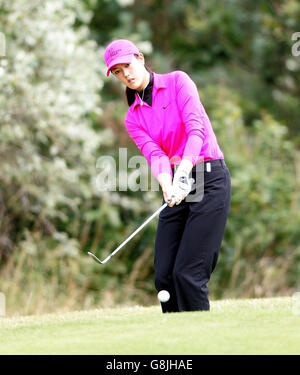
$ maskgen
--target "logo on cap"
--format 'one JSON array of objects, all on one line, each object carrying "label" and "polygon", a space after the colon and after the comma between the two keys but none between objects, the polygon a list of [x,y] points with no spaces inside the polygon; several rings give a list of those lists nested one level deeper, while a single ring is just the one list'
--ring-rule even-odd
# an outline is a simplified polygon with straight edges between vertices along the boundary
[{"label": "logo on cap", "polygon": [[111,58],[118,54],[122,49],[119,49],[115,50],[114,48],[110,48],[112,49],[108,49],[110,50],[108,51]]}]

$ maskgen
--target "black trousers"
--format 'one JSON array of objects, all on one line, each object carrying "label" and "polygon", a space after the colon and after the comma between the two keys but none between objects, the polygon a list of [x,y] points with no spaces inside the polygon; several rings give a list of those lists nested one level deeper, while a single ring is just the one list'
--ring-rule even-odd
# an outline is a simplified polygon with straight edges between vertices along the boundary
[{"label": "black trousers", "polygon": [[[169,302],[161,303],[162,312],[172,312],[206,310],[210,309],[207,284],[216,265],[225,229],[227,218],[230,210],[231,194],[231,180],[229,171],[224,160],[218,159],[200,163],[201,169],[197,164],[192,170],[190,176],[194,178],[196,188],[178,205],[168,206],[160,213],[155,242],[155,254],[154,258],[155,274],[155,284],[157,291],[167,290],[170,294]],[[194,194],[196,198],[190,201]]]}]

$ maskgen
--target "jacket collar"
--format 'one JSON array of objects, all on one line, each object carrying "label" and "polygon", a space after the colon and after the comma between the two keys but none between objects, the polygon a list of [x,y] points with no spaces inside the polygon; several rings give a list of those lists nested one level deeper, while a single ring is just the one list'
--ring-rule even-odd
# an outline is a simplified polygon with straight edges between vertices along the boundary
[{"label": "jacket collar", "polygon": [[153,72],[154,79],[154,83],[153,84],[156,89],[162,88],[166,88],[167,86],[166,78],[165,75],[161,74],[158,74]]},{"label": "jacket collar", "polygon": [[[165,75],[161,74],[156,74],[158,73],[153,72],[153,91],[156,90],[156,91],[161,88],[166,88],[167,86]],[[137,105],[140,105],[140,99],[136,93],[135,95],[135,100],[131,106],[132,107],[130,107],[133,111]]]}]

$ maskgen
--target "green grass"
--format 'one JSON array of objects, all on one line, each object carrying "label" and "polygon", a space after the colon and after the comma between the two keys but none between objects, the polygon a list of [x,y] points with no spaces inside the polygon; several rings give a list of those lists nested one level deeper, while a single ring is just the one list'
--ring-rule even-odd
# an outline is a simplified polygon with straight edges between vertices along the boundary
[{"label": "green grass", "polygon": [[225,354],[300,354],[300,312],[292,298],[285,297],[281,298],[263,299],[228,300],[211,302],[211,312],[193,312],[162,314],[159,306],[147,307],[131,307],[62,313],[22,317],[0,318],[0,354],[110,354],[114,355],[123,354]]}]

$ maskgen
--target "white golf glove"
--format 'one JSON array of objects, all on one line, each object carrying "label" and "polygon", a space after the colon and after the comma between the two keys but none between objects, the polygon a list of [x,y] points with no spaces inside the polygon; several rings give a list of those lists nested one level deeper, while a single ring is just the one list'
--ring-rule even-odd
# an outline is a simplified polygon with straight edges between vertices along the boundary
[{"label": "white golf glove", "polygon": [[183,199],[189,194],[195,181],[194,180],[193,178],[189,178],[189,176],[187,172],[183,170],[177,170],[175,174],[173,180],[173,185],[172,183],[173,189],[173,194],[175,195],[175,199],[176,205],[180,204]]},{"label": "white golf glove", "polygon": [[176,200],[176,193],[172,184],[170,184],[163,190],[164,198],[165,202],[169,202],[169,206],[171,207],[175,204]]}]

